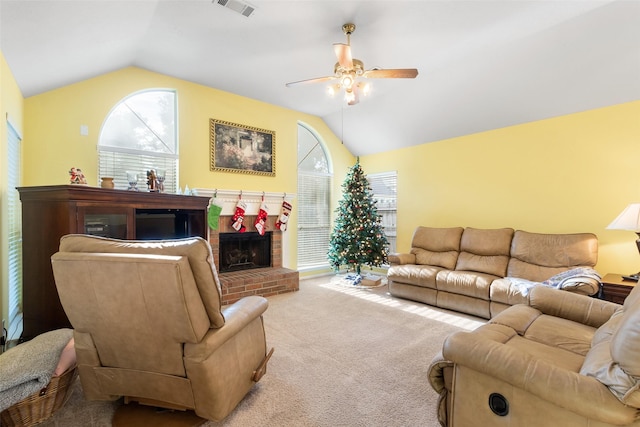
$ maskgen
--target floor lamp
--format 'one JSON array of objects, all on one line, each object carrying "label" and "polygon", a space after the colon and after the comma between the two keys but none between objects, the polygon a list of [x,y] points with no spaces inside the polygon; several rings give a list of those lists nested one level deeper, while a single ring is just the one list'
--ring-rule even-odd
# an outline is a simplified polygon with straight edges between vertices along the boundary
[{"label": "floor lamp", "polygon": [[[627,230],[634,231],[638,237],[636,243],[639,253],[640,251],[640,203],[631,203],[605,228],[609,229],[620,230]],[[640,273],[636,273],[628,276],[622,276],[625,278],[638,281]]]}]

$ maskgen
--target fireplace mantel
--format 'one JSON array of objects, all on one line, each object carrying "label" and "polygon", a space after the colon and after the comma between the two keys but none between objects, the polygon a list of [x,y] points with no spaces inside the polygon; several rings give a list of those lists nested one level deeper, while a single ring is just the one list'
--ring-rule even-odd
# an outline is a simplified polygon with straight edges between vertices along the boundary
[{"label": "fireplace mantel", "polygon": [[233,215],[235,211],[236,205],[240,197],[246,203],[247,207],[245,211],[245,215],[257,215],[264,196],[264,201],[268,207],[270,215],[278,215],[283,201],[290,203],[297,197],[295,193],[236,190],[220,189],[196,188],[195,190],[199,196],[214,198],[220,203],[222,207],[221,216],[226,216]]}]

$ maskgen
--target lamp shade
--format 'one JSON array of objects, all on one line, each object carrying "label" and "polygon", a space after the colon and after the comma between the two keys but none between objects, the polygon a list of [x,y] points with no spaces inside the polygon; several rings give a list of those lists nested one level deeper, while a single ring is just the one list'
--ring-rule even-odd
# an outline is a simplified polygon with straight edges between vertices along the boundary
[{"label": "lamp shade", "polygon": [[636,232],[640,232],[640,203],[632,203],[627,206],[605,229],[630,230]]}]

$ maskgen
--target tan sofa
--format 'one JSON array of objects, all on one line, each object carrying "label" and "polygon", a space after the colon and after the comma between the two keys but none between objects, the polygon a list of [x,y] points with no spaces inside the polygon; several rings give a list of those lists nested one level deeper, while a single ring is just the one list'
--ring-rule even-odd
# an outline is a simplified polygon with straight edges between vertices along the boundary
[{"label": "tan sofa", "polygon": [[565,234],[538,234],[509,228],[495,229],[418,227],[414,232],[410,253],[390,254],[389,259],[391,265],[387,274],[389,291],[392,295],[489,319],[514,304],[527,304],[531,287],[551,279],[548,285],[585,295],[597,294],[600,286],[599,277],[593,268],[597,261],[598,242],[596,235],[589,233]]},{"label": "tan sofa", "polygon": [[622,306],[598,299],[536,286],[530,293],[530,306],[515,305],[505,310],[484,325],[471,332],[456,332],[445,339],[441,355],[436,357],[429,368],[429,382],[439,394],[438,417],[444,427],[462,426],[522,427],[551,426],[574,427],[640,426],[640,287],[635,287]]},{"label": "tan sofa", "polygon": [[217,421],[224,419],[237,405],[266,371],[266,364],[271,354],[267,349],[263,318],[269,302],[259,295],[246,297],[232,305],[222,308],[219,284],[210,245],[200,237],[157,241],[128,241],[81,235],[67,235],[62,237],[59,250],[51,259],[56,284],[62,305],[73,327],[79,374],[86,400],[112,400],[125,396],[125,402],[134,401],[155,406],[179,409],[192,409],[199,417]]}]

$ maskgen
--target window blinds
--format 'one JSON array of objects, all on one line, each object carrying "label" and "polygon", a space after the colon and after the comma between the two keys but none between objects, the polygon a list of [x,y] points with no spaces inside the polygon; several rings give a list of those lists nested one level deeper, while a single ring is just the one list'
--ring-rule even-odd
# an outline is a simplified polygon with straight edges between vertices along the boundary
[{"label": "window blinds", "polygon": [[389,253],[396,253],[397,219],[397,171],[380,173],[367,175],[372,192],[373,197],[376,202],[377,211],[380,216],[385,235],[389,243]]},{"label": "window blinds", "polygon": [[21,169],[20,170],[21,158],[21,140],[17,132],[7,120],[8,136],[8,173],[7,210],[8,226],[8,267],[9,289],[9,323],[8,327],[14,323],[19,314],[22,310],[22,233],[21,206],[18,192],[16,188],[20,185]]},{"label": "window blinds", "polygon": [[99,149],[99,178],[104,176],[109,177],[114,177],[115,188],[126,190],[129,185],[127,178],[127,171],[138,173],[138,182],[137,187],[142,191],[146,191],[147,187],[146,171],[152,169],[164,169],[166,172],[166,179],[164,183],[165,192],[173,194],[177,193],[177,181],[178,165],[177,156],[135,151],[126,149],[101,146]]},{"label": "window blinds", "polygon": [[327,174],[304,173],[299,170],[298,179],[298,265],[299,269],[328,266],[327,252],[329,247],[330,225],[330,184],[331,176]]}]

